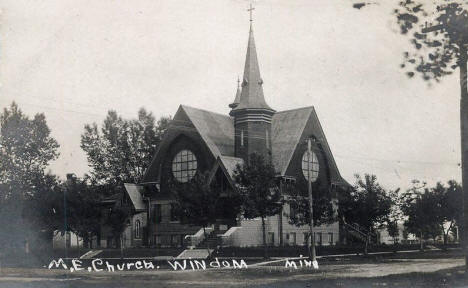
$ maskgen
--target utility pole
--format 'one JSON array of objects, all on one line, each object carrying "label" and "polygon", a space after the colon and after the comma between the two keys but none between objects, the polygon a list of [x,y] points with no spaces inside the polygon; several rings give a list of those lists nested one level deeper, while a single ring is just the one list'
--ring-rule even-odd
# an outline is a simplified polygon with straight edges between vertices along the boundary
[{"label": "utility pole", "polygon": [[307,139],[308,153],[308,159],[307,163],[308,175],[308,194],[309,202],[310,224],[309,222],[310,230],[310,235],[311,243],[309,251],[309,258],[315,263],[316,259],[315,240],[314,234],[313,231],[313,206],[312,185],[312,170],[311,163],[313,158],[311,146],[311,139],[309,138]]},{"label": "utility pole", "polygon": [[68,244],[67,238],[68,234],[67,229],[67,222],[66,199],[66,193],[68,186],[67,184],[67,186],[64,190],[64,196],[63,201],[64,199],[64,228],[65,252],[65,258],[68,258],[68,248],[67,244]]},{"label": "utility pole", "polygon": [[[456,42],[459,49],[458,65],[460,72],[460,124],[461,146],[461,158],[462,180],[462,189],[463,193],[462,202],[462,221],[461,246],[464,252],[465,258],[465,269],[468,270],[468,98],[467,75],[467,50],[468,40],[465,35],[463,35],[457,39],[451,39]],[[428,27],[426,22],[426,27],[422,29],[422,33],[427,33],[441,31],[453,30],[457,29],[456,20],[454,25],[449,23],[434,25]]]},{"label": "utility pole", "polygon": [[462,201],[463,221],[462,248],[464,248],[465,256],[465,269],[468,269],[468,198],[468,124],[468,101],[467,78],[467,55],[466,47],[462,44],[460,51],[459,67],[460,69],[460,86],[461,90],[460,109],[460,114],[461,142],[462,186],[463,196]]}]

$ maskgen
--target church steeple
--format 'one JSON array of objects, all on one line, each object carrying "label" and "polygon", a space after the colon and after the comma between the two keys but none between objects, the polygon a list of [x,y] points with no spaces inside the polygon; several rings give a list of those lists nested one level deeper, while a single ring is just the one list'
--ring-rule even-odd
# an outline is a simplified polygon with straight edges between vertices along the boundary
[{"label": "church steeple", "polygon": [[[260,74],[253,31],[252,24],[252,18],[250,18],[250,26],[248,44],[245,63],[242,84],[242,90],[239,105],[232,110],[230,115],[236,114],[235,111],[246,109],[265,109],[274,112],[265,101],[263,91],[263,81]],[[253,8],[251,7],[248,11],[252,12]]]},{"label": "church steeple", "polygon": [[250,5],[250,24],[248,44],[239,101],[235,100],[231,107],[230,115],[234,117],[235,137],[234,135],[235,149],[235,156],[247,160],[252,153],[257,153],[262,155],[267,159],[271,159],[271,123],[273,115],[275,112],[265,101],[263,90],[263,81],[260,74],[252,25],[252,13],[253,9]]}]

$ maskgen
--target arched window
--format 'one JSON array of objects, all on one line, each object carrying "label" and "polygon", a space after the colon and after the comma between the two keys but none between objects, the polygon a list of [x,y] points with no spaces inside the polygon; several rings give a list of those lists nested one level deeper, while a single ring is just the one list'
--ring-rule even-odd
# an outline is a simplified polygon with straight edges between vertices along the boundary
[{"label": "arched window", "polygon": [[135,235],[135,239],[139,239],[141,236],[140,231],[141,227],[141,223],[140,220],[136,220],[135,223],[135,229],[134,231]]},{"label": "arched window", "polygon": [[197,160],[195,156],[191,151],[187,150],[183,150],[176,154],[173,160],[172,165],[172,169],[173,175],[177,181],[185,183],[192,179],[196,173],[197,169]]},{"label": "arched window", "polygon": [[311,157],[309,157],[308,151],[306,151],[303,156],[302,161],[302,168],[303,174],[307,182],[308,180],[309,172],[308,172],[310,168],[311,174],[311,182],[315,182],[318,176],[319,170],[319,163],[316,155],[313,151]]}]

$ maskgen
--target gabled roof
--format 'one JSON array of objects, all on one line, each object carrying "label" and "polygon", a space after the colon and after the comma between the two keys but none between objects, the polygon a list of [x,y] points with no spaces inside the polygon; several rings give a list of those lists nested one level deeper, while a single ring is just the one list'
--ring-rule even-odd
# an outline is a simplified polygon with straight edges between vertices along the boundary
[{"label": "gabled roof", "polygon": [[145,206],[143,200],[143,186],[129,183],[124,183],[125,188],[128,195],[136,211],[143,210],[145,210]]},{"label": "gabled roof", "polygon": [[[208,111],[187,106],[181,105],[177,114],[181,110],[185,112],[187,116],[193,124],[200,135],[215,157],[222,155],[230,156],[234,156],[234,119],[228,116]],[[178,114],[174,118],[175,120]]]},{"label": "gabled roof", "polygon": [[278,112],[274,114],[272,121],[272,149],[273,163],[280,174],[285,175],[294,153],[299,145],[307,126],[309,131],[318,138],[328,161],[331,171],[332,182],[347,183],[341,176],[338,169],[317,115],[313,106]]},{"label": "gabled roof", "polygon": [[243,159],[235,157],[223,156],[219,156],[216,160],[215,164],[212,169],[209,178],[209,183],[213,180],[216,173],[218,169],[221,169],[226,176],[230,184],[234,187],[234,180],[233,178],[235,169],[236,169],[237,164],[241,165],[244,163]]},{"label": "gabled roof", "polygon": [[[328,161],[332,172],[331,175],[333,182],[347,183],[341,177],[316,113],[313,107],[306,107],[297,109],[277,112],[273,115],[271,129],[272,161],[277,171],[280,175],[285,176],[293,156],[305,132],[306,126],[309,132],[318,138]],[[234,156],[234,121],[232,117],[188,106],[182,104],[174,117],[173,121],[184,123],[182,124],[177,124],[180,129],[191,129],[196,131],[205,143],[219,164],[231,178],[236,165],[242,160]]]},{"label": "gabled roof", "polygon": [[234,172],[238,164],[241,165],[244,163],[243,159],[235,157],[221,156],[220,155],[219,159],[227,172],[231,178],[234,176]]},{"label": "gabled roof", "polygon": [[284,175],[295,150],[312,111],[314,107],[307,107],[303,108],[277,112],[273,115],[271,131],[272,153],[272,157],[275,168],[281,175]]}]

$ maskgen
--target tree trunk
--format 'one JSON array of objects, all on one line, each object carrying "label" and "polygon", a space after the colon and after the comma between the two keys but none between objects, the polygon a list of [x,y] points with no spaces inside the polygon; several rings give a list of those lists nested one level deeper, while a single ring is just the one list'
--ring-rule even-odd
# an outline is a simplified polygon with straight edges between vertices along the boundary
[{"label": "tree trunk", "polygon": [[265,222],[265,218],[263,217],[261,217],[262,221],[262,230],[263,242],[264,254],[264,258],[267,259],[268,257],[267,251],[266,234]]},{"label": "tree trunk", "polygon": [[76,239],[77,247],[78,255],[81,256],[80,253],[79,238],[77,233],[76,235]]},{"label": "tree trunk", "polygon": [[462,170],[463,210],[463,219],[464,227],[462,235],[462,248],[464,248],[465,260],[465,269],[468,269],[468,220],[468,149],[468,101],[467,78],[467,62],[466,47],[462,44],[460,45],[460,57],[459,61],[460,75],[460,86],[461,90],[460,109],[460,117],[461,121],[460,125],[461,131],[461,162]]},{"label": "tree trunk", "polygon": [[450,225],[447,229],[447,232],[444,231],[444,240],[443,238],[444,242],[444,250],[448,249],[447,248],[448,240],[448,234],[449,234],[451,230],[453,225],[453,220],[452,222],[451,220]]},{"label": "tree trunk", "polygon": [[424,251],[423,240],[423,234],[424,233],[420,232],[420,251]]},{"label": "tree trunk", "polygon": [[448,236],[448,232],[446,235],[444,232],[443,238],[444,236],[443,241],[443,250],[446,250],[447,248]]},{"label": "tree trunk", "polygon": [[364,255],[368,255],[368,249],[370,234],[368,233],[366,237],[366,238],[365,244]]},{"label": "tree trunk", "polygon": [[122,261],[124,257],[123,248],[124,250],[123,243],[124,245],[123,241],[123,238],[121,233],[120,235],[120,251]]}]

